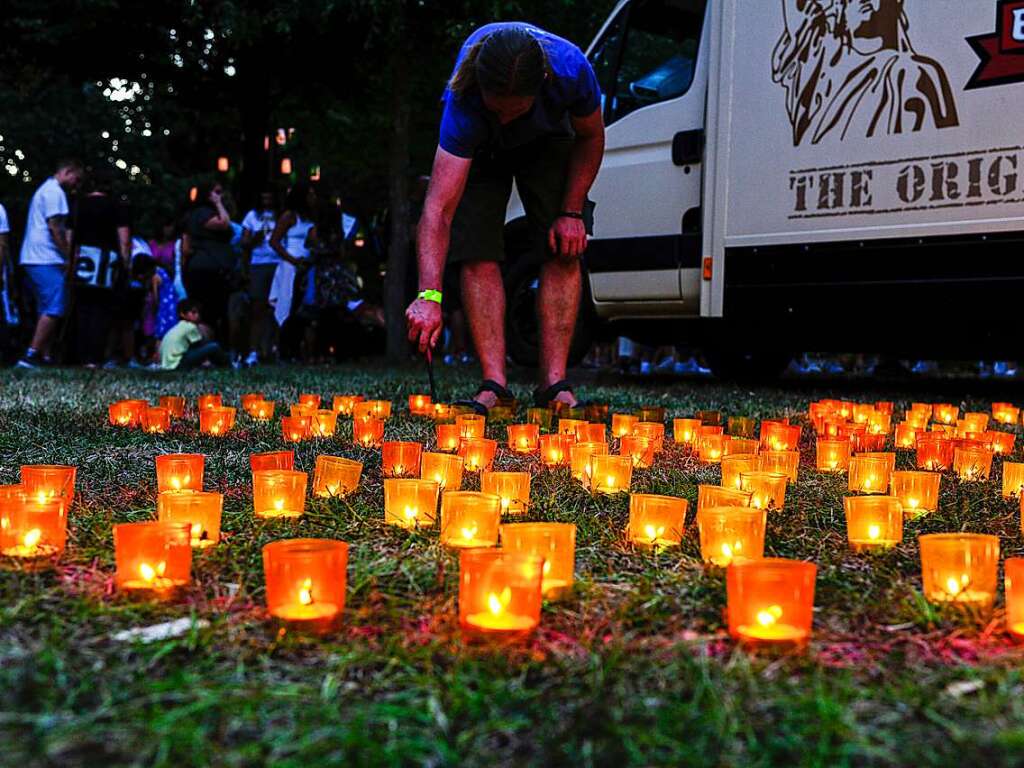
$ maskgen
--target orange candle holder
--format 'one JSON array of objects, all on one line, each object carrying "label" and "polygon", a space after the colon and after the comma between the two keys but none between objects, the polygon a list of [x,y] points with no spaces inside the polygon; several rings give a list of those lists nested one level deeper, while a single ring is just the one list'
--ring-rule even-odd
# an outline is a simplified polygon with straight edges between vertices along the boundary
[{"label": "orange candle holder", "polygon": [[67,520],[66,503],[64,497],[40,498],[22,490],[12,490],[0,494],[0,569],[36,572],[54,568],[65,548],[67,535]]},{"label": "orange candle holder", "polygon": [[909,425],[918,431],[926,431],[928,426],[930,415],[920,411],[909,410],[905,412],[905,423]]},{"label": "orange candle holder", "polygon": [[816,466],[818,471],[840,473],[848,470],[851,457],[851,446],[849,441],[845,439],[818,439],[816,443]]},{"label": "orange candle holder", "polygon": [[197,399],[197,409],[201,411],[208,408],[219,407],[223,406],[221,394],[201,394]]},{"label": "orange candle holder", "polygon": [[382,472],[385,477],[406,477],[415,478],[419,477],[422,451],[422,445],[416,442],[398,441],[391,441],[382,443]]},{"label": "orange candle holder", "polygon": [[791,425],[777,421],[764,421],[761,426],[760,442],[763,450],[783,451],[798,450],[801,431],[800,425]]},{"label": "orange candle holder", "polygon": [[642,422],[656,422],[663,423],[666,418],[666,410],[664,406],[641,406],[636,412],[638,420]]},{"label": "orange candle holder", "polygon": [[664,443],[665,427],[664,423],[638,421],[634,429],[634,434],[638,436],[645,437],[651,442],[652,448],[655,454],[663,452]]},{"label": "orange candle holder", "polygon": [[755,471],[740,474],[741,490],[751,493],[750,506],[756,509],[768,509],[781,510],[784,506],[786,488],[788,477],[784,474],[776,472]]},{"label": "orange candle holder", "polygon": [[992,417],[997,423],[1014,425],[1020,422],[1020,409],[1010,403],[992,403]]},{"label": "orange candle holder", "polygon": [[319,394],[303,393],[298,395],[298,404],[306,406],[314,410],[320,409],[321,397]]},{"label": "orange candle holder", "polygon": [[571,418],[561,418],[558,421],[557,432],[559,434],[572,436],[575,440],[577,432],[577,428],[582,425],[587,423],[581,419]]},{"label": "orange candle holder", "polygon": [[316,409],[309,405],[305,404],[294,404],[289,407],[289,415],[293,418],[303,418],[308,419],[311,423],[316,410]]},{"label": "orange candle holder", "polygon": [[243,410],[250,412],[255,404],[265,399],[263,393],[253,392],[249,393],[245,393],[240,396],[240,404]]},{"label": "orange candle holder", "polygon": [[766,451],[758,454],[756,470],[786,474],[789,482],[797,482],[800,457],[799,451]]},{"label": "orange candle holder", "polygon": [[166,408],[170,413],[172,418],[179,419],[184,418],[185,404],[185,398],[180,396],[161,396],[158,401],[160,407]]},{"label": "orange candle holder", "polygon": [[728,568],[726,577],[728,622],[730,635],[743,643],[754,644],[786,644],[801,645],[810,638],[812,625],[816,567],[813,563],[777,558],[733,562]]},{"label": "orange candle holder", "polygon": [[609,451],[607,444],[602,442],[586,443],[577,442],[570,446],[570,473],[572,478],[582,483],[585,487],[589,487],[592,472],[591,459],[595,454],[605,454]]},{"label": "orange candle holder", "polygon": [[77,474],[77,467],[66,465],[22,465],[20,469],[20,483],[24,492],[40,502],[52,499],[63,499],[65,503],[65,511],[70,510],[75,494],[75,486]]},{"label": "orange candle holder", "polygon": [[631,456],[625,456],[606,454],[593,454],[591,458],[591,467],[592,471],[590,483],[591,491],[596,494],[611,495],[630,491],[632,477],[633,464]]},{"label": "orange candle holder", "polygon": [[421,457],[420,478],[426,480],[430,480],[436,482],[441,490],[462,490],[463,460],[461,456],[444,453],[424,452]]},{"label": "orange candle holder", "polygon": [[340,626],[345,604],[347,583],[348,543],[342,541],[327,539],[292,539],[272,542],[262,548],[267,608],[270,616],[286,628],[304,634],[323,635],[337,630]]},{"label": "orange candle holder", "polygon": [[437,450],[447,452],[454,452],[458,450],[461,440],[459,426],[456,424],[438,424],[435,426]]},{"label": "orange candle holder", "polygon": [[1006,462],[1002,462],[1002,497],[1008,499],[1021,496],[1024,491],[1024,463]]},{"label": "orange candle holder", "polygon": [[260,470],[252,473],[253,481],[253,502],[255,516],[262,518],[298,518],[304,513],[307,478],[307,473],[293,470]]},{"label": "orange candle holder", "polygon": [[633,463],[634,468],[645,469],[652,467],[655,457],[654,448],[650,440],[646,437],[634,435],[628,435],[620,438],[619,454],[625,456],[629,456]]},{"label": "orange candle holder", "polygon": [[997,571],[999,559],[999,537],[991,535],[960,533],[919,535],[923,593],[926,599],[933,603],[956,605],[974,609],[989,610],[994,603],[997,587]]},{"label": "orange candle holder", "polygon": [[384,435],[384,421],[373,417],[366,419],[354,419],[352,428],[353,436],[353,441],[356,445],[366,448],[380,447],[382,443]]},{"label": "orange candle holder", "polygon": [[728,439],[724,434],[707,434],[701,436],[699,440],[698,455],[701,462],[712,464],[720,463],[722,457],[724,452],[724,447]]},{"label": "orange candle holder", "polygon": [[189,527],[190,546],[194,548],[207,548],[219,544],[223,502],[223,494],[214,492],[187,492],[169,491],[158,494],[158,521],[168,523],[186,523]]},{"label": "orange candle holder", "polygon": [[235,407],[220,407],[214,406],[205,408],[200,411],[200,431],[204,434],[217,437],[225,436],[233,428],[235,420]]},{"label": "orange candle holder", "polygon": [[996,455],[1008,455],[1013,453],[1015,442],[1015,435],[1006,432],[988,431],[984,433],[984,438],[988,448]]},{"label": "orange candle holder", "polygon": [[539,446],[540,429],[539,425],[532,423],[510,425],[507,427],[508,443],[509,448],[512,452],[522,454],[530,454],[536,452]]},{"label": "orange candle holder", "polygon": [[462,440],[457,454],[462,457],[464,470],[471,472],[487,471],[491,469],[497,448],[497,442],[491,439],[483,438],[471,438]]},{"label": "orange candle holder", "polygon": [[681,418],[673,419],[673,434],[675,442],[689,447],[696,450],[700,429],[702,423],[700,419]]},{"label": "orange candle holder", "polygon": [[203,454],[164,454],[155,457],[156,472],[158,492],[179,491],[203,491],[203,485],[205,458]]},{"label": "orange candle holder", "polygon": [[902,507],[905,518],[909,518],[922,514],[934,512],[938,507],[938,501],[941,477],[939,473],[927,471],[893,471],[891,478],[891,494],[899,500]]},{"label": "orange candle holder", "polygon": [[577,426],[576,435],[577,442],[590,442],[603,443],[607,442],[605,425],[600,423],[583,423]]},{"label": "orange candle holder", "polygon": [[497,494],[469,491],[446,491],[441,497],[441,527],[440,542],[446,546],[453,548],[493,547],[497,544],[501,512],[501,499]]},{"label": "orange candle holder", "polygon": [[571,591],[574,581],[576,525],[569,523],[515,523],[500,525],[501,551],[543,558],[541,590],[544,598],[551,600],[561,599]]},{"label": "orange candle holder", "polygon": [[254,403],[247,410],[248,415],[255,421],[264,422],[269,421],[273,418],[275,411],[275,401],[261,400]]},{"label": "orange candle holder", "polygon": [[751,454],[737,454],[723,457],[721,464],[721,485],[726,488],[737,489],[742,489],[740,474],[752,472],[758,470],[758,456]]},{"label": "orange candle holder", "polygon": [[990,417],[989,413],[979,412],[966,412],[963,418],[963,425],[966,432],[985,432],[988,428]]},{"label": "orange candle holder", "polygon": [[170,430],[171,422],[171,414],[166,408],[158,407],[148,407],[142,412],[141,421],[141,426],[144,432],[151,434],[160,434],[165,433]]},{"label": "orange candle holder", "polygon": [[552,427],[553,417],[553,413],[551,409],[547,408],[528,408],[526,414],[526,422],[532,424],[536,424],[541,430],[550,431]]},{"label": "orange candle holder", "polygon": [[917,434],[916,449],[916,464],[918,468],[933,471],[942,471],[950,469],[953,464],[954,454],[954,444],[943,434],[932,432],[926,432]]},{"label": "orange candle holder", "polygon": [[866,494],[884,494],[888,491],[890,482],[890,472],[888,460],[879,456],[856,455],[851,458],[849,466],[848,485],[848,491]]},{"label": "orange candle holder", "polygon": [[188,523],[169,523],[157,521],[114,524],[113,531],[116,569],[115,576],[115,586],[123,593],[145,599],[169,600],[173,598],[179,590],[189,584],[192,555],[190,528]]},{"label": "orange candle holder", "polygon": [[316,458],[312,489],[313,495],[323,498],[335,498],[345,496],[356,491],[359,485],[363,466],[362,462],[340,457],[325,455],[321,455]]},{"label": "orange candle holder", "polygon": [[384,480],[384,515],[385,523],[409,529],[420,527],[432,527],[437,519],[439,484],[433,480],[406,478],[390,478]]},{"label": "orange candle holder", "polygon": [[621,439],[624,437],[632,435],[636,425],[639,421],[635,415],[631,414],[614,413],[611,418],[611,428],[612,434],[615,439]]},{"label": "orange candle holder", "polygon": [[903,536],[903,511],[899,499],[894,496],[874,495],[870,496],[844,496],[844,507],[848,538],[851,547],[856,553],[890,548],[900,543]]},{"label": "orange candle holder", "polygon": [[476,414],[461,414],[456,417],[455,423],[458,429],[460,439],[481,439],[485,437],[486,417]]},{"label": "orange candle holder", "polygon": [[736,506],[708,507],[700,510],[697,514],[697,521],[702,559],[705,563],[719,567],[726,567],[733,562],[761,559],[763,555],[767,512],[763,510]]},{"label": "orange candle holder", "polygon": [[141,421],[142,409],[137,405],[137,401],[131,400],[122,400],[108,405],[108,419],[110,424],[114,426],[125,427],[134,427],[139,426]]},{"label": "orange candle holder", "polygon": [[896,425],[894,436],[894,442],[897,449],[916,449],[916,440],[918,429],[912,424],[908,422],[904,422]]},{"label": "orange candle holder", "polygon": [[686,499],[662,495],[637,493],[630,495],[629,517],[627,529],[627,537],[633,544],[642,548],[656,549],[679,545],[683,536],[688,503]]},{"label": "orange candle holder", "polygon": [[314,438],[329,438],[335,436],[338,415],[335,411],[326,409],[319,409],[314,411],[310,419],[310,435]]},{"label": "orange candle holder", "polygon": [[753,493],[743,490],[703,484],[699,484],[698,489],[698,502],[697,507],[698,513],[704,509],[714,507],[740,506],[749,508]]},{"label": "orange candle holder", "polygon": [[942,404],[935,404],[932,408],[932,414],[935,421],[947,425],[955,424],[959,415],[959,408],[953,405],[944,403]]},{"label": "orange candle holder", "polygon": [[994,453],[986,448],[955,448],[953,466],[955,472],[961,481],[970,482],[986,481],[990,476]]},{"label": "orange candle holder", "polygon": [[364,421],[375,418],[374,413],[374,402],[365,400],[354,404],[353,408],[352,417],[354,421]]},{"label": "orange candle holder", "polygon": [[755,455],[760,453],[760,445],[758,440],[752,439],[727,436],[723,445],[723,458],[730,455],[742,454],[747,455]]},{"label": "orange candle holder", "polygon": [[1004,578],[1006,609],[1006,628],[1016,640],[1024,640],[1024,557],[1006,558],[1004,565]]},{"label": "orange candle holder", "polygon": [[501,514],[521,515],[526,512],[530,502],[530,474],[526,472],[498,472],[488,471],[480,473],[480,490],[484,493],[497,495],[500,499]]},{"label": "orange candle holder", "polygon": [[460,552],[459,599],[459,623],[467,637],[518,637],[527,635],[538,627],[542,600],[543,572],[544,561],[541,557],[505,550],[467,549]]},{"label": "orange candle holder", "polygon": [[751,417],[734,417],[727,418],[727,431],[730,436],[748,439],[753,438],[757,435],[757,420]]},{"label": "orange candle holder", "polygon": [[364,401],[363,395],[338,395],[333,398],[332,407],[340,416],[352,417],[354,410],[356,404]]},{"label": "orange candle holder", "polygon": [[408,397],[408,408],[411,415],[418,416],[431,416],[433,413],[432,400],[429,395],[419,394],[410,394]]},{"label": "orange candle holder", "polygon": [[546,466],[551,467],[568,466],[571,456],[571,449],[575,442],[573,436],[558,434],[540,435],[539,442],[539,447],[541,463]]},{"label": "orange candle holder", "polygon": [[448,404],[438,403],[433,403],[431,407],[431,411],[430,415],[435,422],[453,422],[456,415],[452,406]]},{"label": "orange candle holder", "polygon": [[294,470],[294,453],[291,449],[286,451],[279,451],[263,452],[250,455],[250,466],[252,471],[269,470]]},{"label": "orange candle holder", "polygon": [[304,441],[310,437],[311,421],[311,417],[307,415],[290,415],[281,417],[282,438],[287,442],[296,443]]}]

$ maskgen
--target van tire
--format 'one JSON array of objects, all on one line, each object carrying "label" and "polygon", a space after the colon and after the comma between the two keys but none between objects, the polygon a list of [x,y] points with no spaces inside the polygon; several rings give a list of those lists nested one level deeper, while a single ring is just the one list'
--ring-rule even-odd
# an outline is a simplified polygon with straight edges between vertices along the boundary
[{"label": "van tire", "polygon": [[725,350],[706,351],[705,356],[709,366],[715,376],[720,379],[744,382],[763,382],[772,381],[779,378],[789,365],[793,358],[792,353],[776,351],[742,351],[734,349]]},{"label": "van tire", "polygon": [[[519,253],[523,258],[515,259],[504,276],[506,296],[506,342],[507,352],[514,362],[521,366],[534,368],[538,366],[539,350],[539,330],[536,307],[537,284],[541,265]],[[570,347],[568,362],[569,367],[579,365],[592,345],[594,324],[591,320],[592,308],[586,279],[584,274],[583,288],[573,341]]]}]

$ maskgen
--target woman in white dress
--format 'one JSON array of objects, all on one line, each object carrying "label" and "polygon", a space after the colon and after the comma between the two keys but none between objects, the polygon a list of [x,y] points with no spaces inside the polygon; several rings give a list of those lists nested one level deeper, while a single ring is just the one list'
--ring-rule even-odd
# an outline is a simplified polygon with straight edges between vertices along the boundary
[{"label": "woman in white dress", "polygon": [[299,181],[289,191],[284,209],[278,218],[276,226],[269,244],[281,258],[276,270],[269,298],[278,325],[282,326],[292,313],[294,308],[300,304],[309,273],[310,246],[316,239],[315,213],[317,206],[317,195],[314,187],[307,181]]}]

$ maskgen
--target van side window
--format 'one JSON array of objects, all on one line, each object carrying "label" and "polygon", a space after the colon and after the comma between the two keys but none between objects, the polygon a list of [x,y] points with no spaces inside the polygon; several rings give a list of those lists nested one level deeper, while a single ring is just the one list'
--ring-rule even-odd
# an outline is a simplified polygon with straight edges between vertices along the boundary
[{"label": "van side window", "polygon": [[605,94],[605,119],[609,124],[640,108],[679,97],[689,89],[694,78],[706,0],[635,0],[626,6],[606,31],[606,35],[591,52],[591,59]]}]

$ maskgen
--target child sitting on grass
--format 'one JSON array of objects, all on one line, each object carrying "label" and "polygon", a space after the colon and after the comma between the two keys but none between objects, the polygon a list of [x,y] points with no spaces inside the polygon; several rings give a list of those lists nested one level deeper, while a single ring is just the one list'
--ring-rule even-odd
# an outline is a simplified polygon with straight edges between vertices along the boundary
[{"label": "child sitting on grass", "polygon": [[212,341],[212,331],[208,326],[200,325],[200,308],[197,301],[185,298],[177,303],[179,322],[167,332],[160,343],[161,361],[161,370],[190,370],[208,363],[217,366],[226,366],[229,362],[228,357],[216,341]]}]

